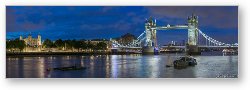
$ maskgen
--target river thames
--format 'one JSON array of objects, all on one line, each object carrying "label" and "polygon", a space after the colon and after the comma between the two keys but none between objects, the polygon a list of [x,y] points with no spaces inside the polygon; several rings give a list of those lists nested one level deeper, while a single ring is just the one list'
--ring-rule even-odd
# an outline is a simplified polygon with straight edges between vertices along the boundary
[{"label": "river thames", "polygon": [[[164,67],[167,65],[172,65],[173,61],[180,57],[185,55],[180,53],[172,54],[148,55],[135,54],[127,55],[91,55],[89,56],[83,55],[55,56],[17,56],[15,57],[11,56],[7,56],[6,64],[6,77],[9,78],[238,78],[238,55],[222,55],[222,53],[217,53],[212,52],[208,53],[204,53],[198,56],[194,56],[197,61],[197,65],[195,66],[188,67],[184,69],[176,69],[173,67]],[[55,70],[51,71],[47,71],[48,68],[62,67],[69,66],[73,65],[77,65],[87,67],[87,69],[83,70],[63,71],[59,71]]]}]

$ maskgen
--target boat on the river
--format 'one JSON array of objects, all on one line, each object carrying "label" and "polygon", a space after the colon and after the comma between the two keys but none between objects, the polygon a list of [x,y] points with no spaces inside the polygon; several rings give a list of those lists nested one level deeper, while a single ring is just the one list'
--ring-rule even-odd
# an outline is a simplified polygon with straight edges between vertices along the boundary
[{"label": "boat on the river", "polygon": [[52,68],[48,68],[47,71],[57,70],[64,71],[77,70],[82,70],[86,69],[86,67],[78,66],[68,66],[70,67],[66,67]]},{"label": "boat on the river", "polygon": [[186,57],[181,57],[173,62],[175,68],[185,68],[189,66],[193,66],[197,65],[196,59],[190,56],[184,56]]},{"label": "boat on the river", "polygon": [[171,67],[171,65],[166,65],[166,67]]}]

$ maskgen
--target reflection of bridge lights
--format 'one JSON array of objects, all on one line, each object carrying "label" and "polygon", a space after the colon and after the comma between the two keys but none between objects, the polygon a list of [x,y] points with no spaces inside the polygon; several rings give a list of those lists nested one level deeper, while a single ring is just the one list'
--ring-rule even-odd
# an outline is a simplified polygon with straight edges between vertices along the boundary
[{"label": "reflection of bridge lights", "polygon": [[155,56],[151,58],[153,59],[149,61],[149,65],[153,67],[149,70],[151,70],[151,76],[149,77],[154,78],[155,78],[159,76],[159,63],[160,59],[159,56]]},{"label": "reflection of bridge lights", "polygon": [[92,61],[90,61],[90,65],[93,66],[94,64],[94,62]]},{"label": "reflection of bridge lights", "polygon": [[51,56],[48,58],[51,60],[54,58]]},{"label": "reflection of bridge lights", "polygon": [[94,56],[92,56],[94,55],[90,56],[90,60],[94,60]]},{"label": "reflection of bridge lights", "polygon": [[112,71],[111,70],[112,74],[112,77],[117,77],[118,75],[118,66],[117,61],[119,57],[116,55],[112,55],[111,59],[112,67],[111,65]]}]

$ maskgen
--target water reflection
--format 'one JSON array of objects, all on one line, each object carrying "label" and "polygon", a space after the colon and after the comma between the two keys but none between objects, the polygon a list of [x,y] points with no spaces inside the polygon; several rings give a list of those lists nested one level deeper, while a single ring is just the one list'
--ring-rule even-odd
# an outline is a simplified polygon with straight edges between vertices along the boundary
[{"label": "water reflection", "polygon": [[[198,65],[194,67],[189,67],[185,69],[175,69],[172,67],[166,68],[165,65],[172,65],[172,62],[177,58],[184,55],[182,54],[173,54],[153,55],[149,55],[143,56],[145,55],[134,54],[136,55],[102,55],[80,56],[51,56],[29,57],[7,57],[7,77],[12,78],[187,78],[200,77],[205,78],[228,77],[238,77],[238,56],[194,56],[197,60]],[[84,66],[88,68],[86,70],[70,71],[46,71],[47,68],[67,66],[71,66],[74,65]]]}]

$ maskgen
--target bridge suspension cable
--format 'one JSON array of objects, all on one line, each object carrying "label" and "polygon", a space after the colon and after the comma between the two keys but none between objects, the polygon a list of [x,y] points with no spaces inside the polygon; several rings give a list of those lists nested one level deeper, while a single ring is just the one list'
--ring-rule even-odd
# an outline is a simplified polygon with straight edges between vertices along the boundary
[{"label": "bridge suspension cable", "polygon": [[198,30],[199,34],[201,34],[206,40],[206,46],[207,44],[207,40],[208,42],[209,47],[212,43],[214,46],[237,46],[237,44],[227,44],[214,39],[204,33],[199,29]]},{"label": "bridge suspension cable", "polygon": [[121,44],[117,41],[116,40],[112,40],[112,47],[116,48],[117,47],[125,47],[123,48],[128,47],[141,47],[141,43],[147,38],[145,37],[146,31],[145,31],[139,35],[136,39],[137,40],[134,40],[126,45],[122,44]]}]

